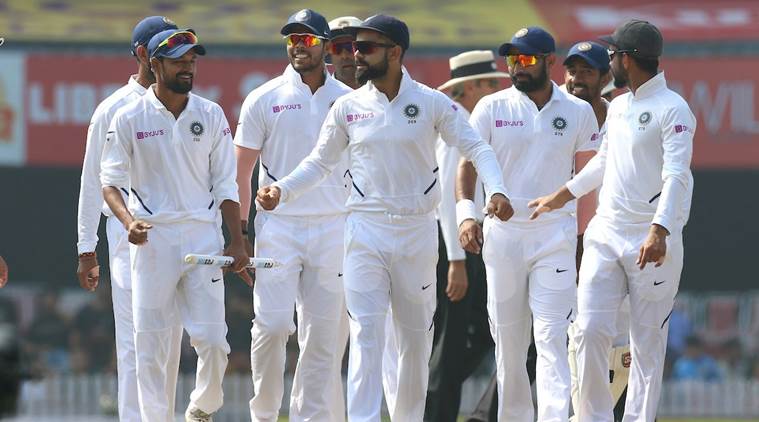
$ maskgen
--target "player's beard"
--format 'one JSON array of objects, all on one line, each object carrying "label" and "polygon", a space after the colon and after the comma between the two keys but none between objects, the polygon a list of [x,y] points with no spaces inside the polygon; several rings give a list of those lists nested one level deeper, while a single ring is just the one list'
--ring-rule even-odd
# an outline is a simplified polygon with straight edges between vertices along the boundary
[{"label": "player's beard", "polygon": [[611,71],[614,78],[614,85],[616,89],[622,88],[628,85],[628,75],[621,63],[621,60],[613,60],[611,64]]},{"label": "player's beard", "polygon": [[593,98],[597,98],[600,97],[600,78],[599,83],[592,87],[587,86],[589,85],[581,84],[579,86],[584,87],[584,90],[575,93],[575,89],[578,85],[574,83],[572,86],[571,94],[587,102],[591,103]]},{"label": "player's beard", "polygon": [[[519,91],[527,93],[535,91],[544,88],[548,80],[548,72],[545,60],[541,60],[540,69],[538,76],[534,77],[526,72],[522,73],[515,73],[511,74],[511,79],[513,84]],[[517,75],[521,76],[523,75],[527,77],[526,80],[520,80]]]},{"label": "player's beard", "polygon": [[[290,63],[294,70],[300,74],[308,73],[318,69],[324,62],[324,54],[322,53],[320,61],[315,58],[311,53],[302,49],[300,50],[293,51],[293,56],[289,56]],[[306,54],[309,60],[304,63],[298,62],[294,56],[296,54]]]},{"label": "player's beard", "polygon": [[386,50],[382,61],[374,65],[370,65],[363,61],[356,59],[356,66],[365,66],[362,70],[357,67],[356,74],[356,79],[360,85],[364,85],[367,81],[377,79],[385,76],[388,70],[389,64],[387,53]]},{"label": "player's beard", "polygon": [[[193,76],[194,75],[183,72],[176,74],[174,78],[166,81],[166,87],[170,90],[178,94],[186,94],[192,90],[193,84]],[[188,81],[178,78],[183,75],[192,75]]]}]

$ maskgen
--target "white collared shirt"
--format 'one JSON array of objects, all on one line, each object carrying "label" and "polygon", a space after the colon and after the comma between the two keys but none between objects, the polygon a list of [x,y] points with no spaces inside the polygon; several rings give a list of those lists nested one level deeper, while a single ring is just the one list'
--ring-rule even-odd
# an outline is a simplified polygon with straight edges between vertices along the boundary
[{"label": "white collared shirt", "polygon": [[98,105],[91,119],[87,134],[86,147],[82,171],[79,197],[77,223],[78,221],[78,253],[91,252],[95,250],[98,240],[97,233],[101,212],[110,217],[112,213],[110,209],[104,202],[100,180],[101,159],[106,136],[112,118],[120,108],[144,95],[146,90],[132,75],[127,84],[117,90]]},{"label": "white collared shirt", "polygon": [[[466,255],[458,240],[458,229],[456,213],[455,185],[458,167],[461,155],[457,148],[449,145],[439,138],[436,144],[436,157],[439,168],[439,173],[441,192],[441,199],[437,209],[438,218],[449,261],[456,260],[464,260]],[[474,200],[475,208],[479,213],[476,219],[481,222],[486,215],[481,211],[485,207],[483,185],[478,179],[476,184]],[[471,115],[460,103],[453,101],[467,121]]]},{"label": "white collared shirt", "polygon": [[[504,181],[515,213],[510,222],[527,223],[532,210],[527,207],[528,202],[555,191],[565,184],[573,175],[575,153],[583,151],[596,151],[600,144],[597,121],[591,106],[585,101],[571,95],[552,82],[552,96],[540,111],[528,96],[513,86],[482,98],[473,111],[470,122],[493,148],[496,153],[504,175]],[[541,216],[541,221],[548,221],[567,216],[575,212],[575,201],[562,209]]]},{"label": "white collared shirt", "polygon": [[443,94],[411,79],[404,68],[398,95],[391,101],[370,82],[338,99],[330,111],[321,130],[316,148],[292,173],[274,184],[281,188],[281,201],[287,202],[300,196],[325,177],[340,161],[343,153],[347,148],[350,167],[347,174],[350,178],[352,189],[346,206],[353,211],[385,212],[400,215],[431,214],[440,200],[440,189],[437,179],[438,168],[435,157],[435,145],[439,135],[447,144],[458,147],[464,156],[473,161],[486,186],[488,197],[494,193],[505,193],[501,173],[492,150],[477,134],[466,121],[453,102]]},{"label": "white collared shirt", "polygon": [[176,120],[155,95],[151,87],[145,95],[119,110],[111,122],[101,163],[101,182],[103,187],[111,186],[130,191],[128,209],[137,218],[153,223],[163,223],[193,220],[212,222],[217,221],[217,209],[224,200],[239,202],[236,180],[236,166],[230,129],[220,105],[190,93],[186,107]]},{"label": "white collared shirt", "polygon": [[[235,145],[260,151],[259,187],[270,184],[289,174],[313,149],[316,144],[321,126],[330,108],[338,98],[353,90],[325,72],[325,83],[312,94],[310,88],[289,64],[283,74],[252,91],[243,102],[241,113],[234,140]],[[345,204],[349,192],[347,178],[347,159],[344,158],[321,184],[298,199],[282,205],[273,210],[275,214],[295,216],[331,215],[347,212]]]},{"label": "white collared shirt", "polygon": [[610,104],[606,121],[607,131],[600,151],[579,174],[566,184],[571,193],[578,197],[603,184],[599,196],[599,205],[595,215],[608,221],[625,224],[655,223],[664,227],[671,233],[680,233],[688,219],[692,194],[693,182],[690,166],[693,139],[696,128],[696,120],[687,103],[676,93],[667,88],[664,73],[660,73],[636,89],[635,95],[629,92],[615,98]]}]

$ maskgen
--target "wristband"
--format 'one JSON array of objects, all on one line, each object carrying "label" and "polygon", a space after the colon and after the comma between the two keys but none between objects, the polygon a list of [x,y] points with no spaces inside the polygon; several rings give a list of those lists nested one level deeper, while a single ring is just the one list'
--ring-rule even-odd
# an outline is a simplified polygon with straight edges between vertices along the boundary
[{"label": "wristband", "polygon": [[90,257],[94,257],[96,256],[96,252],[92,251],[94,252],[87,252],[81,253],[77,256],[80,258]]},{"label": "wristband", "polygon": [[456,204],[456,219],[457,227],[461,225],[465,220],[470,219],[477,220],[477,212],[476,207],[473,201],[468,199],[459,200]]}]

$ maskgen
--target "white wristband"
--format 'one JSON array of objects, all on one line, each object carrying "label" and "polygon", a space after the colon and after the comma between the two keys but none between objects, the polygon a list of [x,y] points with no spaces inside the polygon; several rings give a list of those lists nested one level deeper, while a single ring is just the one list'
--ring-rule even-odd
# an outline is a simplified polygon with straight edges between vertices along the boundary
[{"label": "white wristband", "polygon": [[457,227],[459,227],[464,220],[470,219],[477,220],[478,213],[477,212],[476,207],[473,201],[468,199],[461,199],[456,204],[456,219]]}]

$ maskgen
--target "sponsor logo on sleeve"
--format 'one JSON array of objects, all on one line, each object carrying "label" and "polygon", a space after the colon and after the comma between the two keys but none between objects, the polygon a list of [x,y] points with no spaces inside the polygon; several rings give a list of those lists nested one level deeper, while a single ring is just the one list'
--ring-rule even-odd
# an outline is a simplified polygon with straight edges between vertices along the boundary
[{"label": "sponsor logo on sleeve", "polygon": [[693,129],[685,125],[680,124],[676,124],[678,125],[675,125],[675,133],[679,133],[686,132],[693,133]]}]

